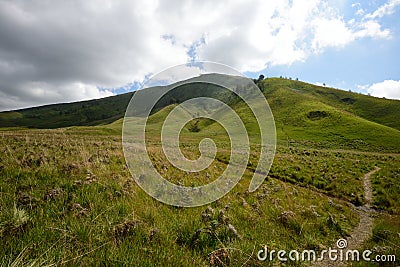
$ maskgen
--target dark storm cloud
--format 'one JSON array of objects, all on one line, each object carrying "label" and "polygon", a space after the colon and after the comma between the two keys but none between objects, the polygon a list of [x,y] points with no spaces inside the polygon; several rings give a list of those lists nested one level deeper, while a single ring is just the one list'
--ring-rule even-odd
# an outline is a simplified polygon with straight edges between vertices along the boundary
[{"label": "dark storm cloud", "polygon": [[[181,61],[186,59],[185,50],[178,51],[159,37],[157,29],[151,28],[152,23],[146,14],[146,6],[129,2],[110,3],[95,1],[20,1],[0,2],[0,110],[37,104],[85,99],[110,95],[111,91],[101,91],[96,87],[111,87],[122,86],[135,80],[143,79],[144,75],[151,71],[162,53],[172,50],[177,55],[176,59]],[[160,65],[175,63],[168,56]],[[159,44],[149,49],[149,42],[155,41]]]}]

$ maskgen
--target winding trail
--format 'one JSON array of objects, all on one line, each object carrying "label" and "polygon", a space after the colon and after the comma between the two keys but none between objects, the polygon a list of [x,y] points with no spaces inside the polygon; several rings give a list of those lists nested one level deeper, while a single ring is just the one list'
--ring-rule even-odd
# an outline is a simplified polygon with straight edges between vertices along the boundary
[{"label": "winding trail", "polygon": [[[359,249],[364,242],[372,235],[373,221],[371,214],[373,211],[371,207],[373,195],[373,191],[371,183],[371,176],[380,170],[380,167],[375,167],[375,169],[365,174],[363,178],[363,184],[365,203],[362,207],[354,207],[354,211],[358,213],[360,218],[359,223],[357,227],[353,229],[352,234],[347,239],[347,245],[346,250],[350,250]],[[331,261],[325,257],[324,261],[319,262],[315,262],[310,266],[326,266],[330,267],[341,266],[345,266],[352,263],[350,262],[339,262]],[[331,245],[333,249],[337,247],[335,242],[335,244]]]}]

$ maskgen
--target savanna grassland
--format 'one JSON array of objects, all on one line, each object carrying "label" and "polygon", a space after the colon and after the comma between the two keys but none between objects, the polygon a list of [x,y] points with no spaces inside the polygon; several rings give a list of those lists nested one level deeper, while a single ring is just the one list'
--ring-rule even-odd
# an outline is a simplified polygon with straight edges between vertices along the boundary
[{"label": "savanna grassland", "polygon": [[[363,176],[377,167],[381,169],[371,176],[373,196],[371,205],[373,221],[372,233],[360,248],[371,249],[376,254],[395,254],[400,260],[400,134],[398,122],[393,119],[390,111],[396,112],[400,104],[393,101],[378,110],[375,105],[384,106],[385,102],[374,98],[333,89],[316,87],[300,82],[281,79],[267,79],[259,85],[266,96],[274,113],[278,137],[275,157],[271,169],[262,186],[250,194],[248,188],[257,160],[257,146],[252,146],[252,154],[244,176],[236,187],[221,199],[207,206],[192,208],[181,208],[162,204],[148,195],[135,183],[125,163],[122,147],[121,131],[122,121],[96,126],[74,126],[56,129],[1,128],[0,133],[0,266],[80,266],[84,265],[115,266],[269,266],[280,262],[262,262],[257,259],[257,253],[265,244],[271,249],[297,250],[312,249],[320,251],[334,245],[339,238],[348,238],[359,224],[362,208],[366,203]],[[156,169],[176,182],[187,185],[207,183],[217,178],[228,162],[229,154],[224,145],[218,147],[217,157],[209,169],[196,175],[177,171],[161,154],[156,131],[171,105],[153,114],[149,121],[148,151]],[[188,158],[198,158],[198,141],[211,131],[218,132],[218,126],[199,119],[186,126],[181,135],[181,148]],[[383,115],[374,120],[369,110],[374,108]],[[289,266],[309,265],[309,262],[287,262]],[[226,137],[217,135],[217,144],[224,144]],[[246,117],[246,109],[240,113]],[[393,262],[386,266],[396,266]]]}]

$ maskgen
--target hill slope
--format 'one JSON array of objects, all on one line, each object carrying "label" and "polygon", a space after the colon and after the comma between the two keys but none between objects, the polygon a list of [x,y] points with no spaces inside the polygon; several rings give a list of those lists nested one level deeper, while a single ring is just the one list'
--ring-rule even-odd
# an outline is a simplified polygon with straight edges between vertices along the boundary
[{"label": "hill slope", "polygon": [[318,101],[339,109],[350,112],[362,118],[400,130],[400,120],[398,119],[400,116],[400,101],[398,100],[387,99],[374,97],[352,92],[331,88],[318,86],[299,81],[276,78],[270,78],[263,81],[262,87],[268,98],[268,94],[280,88],[292,91],[299,93],[299,97],[302,98],[301,95],[308,96],[314,96]]},{"label": "hill slope", "polygon": [[[396,100],[381,99],[336,89],[322,87],[298,81],[276,78],[269,78],[258,84],[267,98],[275,118],[277,129],[278,138],[281,144],[304,144],[327,148],[348,148],[366,150],[400,151],[400,101]],[[0,113],[0,127],[20,126],[40,128],[53,128],[70,126],[107,124],[123,117],[132,93],[95,100],[73,103],[52,105]],[[180,85],[173,91],[159,102],[155,111],[164,110],[160,113],[153,114],[149,122],[158,124],[172,108],[162,109],[170,105],[182,102],[187,99],[205,94],[221,99],[233,97],[230,94],[211,85],[206,87],[196,82],[189,85]],[[197,130],[202,132],[211,131],[215,132],[222,129],[214,124],[206,121],[199,121],[196,125]],[[250,111],[232,98],[230,102],[239,113],[244,120],[251,117]],[[252,133],[257,134],[258,130],[255,123],[248,130]],[[122,121],[113,123],[112,127],[120,127]],[[215,79],[228,77],[215,75]],[[159,90],[160,86],[146,90]],[[238,77],[230,77],[234,80]]]},{"label": "hill slope", "polygon": [[[319,148],[350,149],[361,150],[365,151],[400,152],[400,131],[396,129],[365,119],[349,112],[327,104],[312,95],[307,95],[281,87],[274,90],[265,92],[270,106],[274,115],[278,139],[278,143],[287,146],[303,146]],[[197,119],[187,125],[182,134],[198,135],[203,137],[209,134],[216,135],[224,135],[225,131],[218,123],[204,119]],[[250,109],[242,103],[235,103],[233,107],[245,123],[251,139],[258,138],[259,132],[258,125],[253,117]],[[149,117],[147,122],[147,126],[153,133],[161,131],[162,124],[175,105],[175,103],[162,109]],[[122,119],[112,124],[115,127],[122,127]],[[194,124],[197,131],[191,131],[190,128],[194,129]]]},{"label": "hill slope", "polygon": [[[293,142],[327,148],[337,148],[380,151],[381,150],[400,151],[400,130],[375,122],[383,118],[374,117],[373,121],[354,113],[350,112],[344,108],[340,108],[337,102],[330,103],[324,98],[317,93],[309,93],[278,86],[276,89],[267,89],[264,91],[274,115],[278,136],[288,144]],[[398,121],[388,119],[389,125],[397,125]],[[400,101],[395,101],[396,105],[393,110],[400,107]],[[358,100],[358,94],[351,94],[352,97]],[[368,101],[374,101],[374,99]]]},{"label": "hill slope", "polygon": [[[56,128],[72,126],[88,126],[106,124],[117,120],[123,117],[133,93],[129,93],[98,99],[71,103],[55,104],[36,107],[4,112],[0,112],[0,127],[17,127],[40,128]],[[184,101],[191,98],[206,94],[211,97],[225,100],[229,97],[229,93],[212,84],[205,85],[197,82],[205,77],[211,83],[216,83],[220,80],[223,79],[231,84],[237,84],[244,86],[243,82],[248,82],[248,79],[243,79],[239,77],[214,74],[207,74],[202,77],[196,77],[170,85],[177,88],[169,93],[158,102],[155,108],[156,111],[170,104]],[[159,86],[145,89],[151,95],[156,90],[160,90],[168,89],[168,86]],[[191,85],[183,84],[190,81]]]}]

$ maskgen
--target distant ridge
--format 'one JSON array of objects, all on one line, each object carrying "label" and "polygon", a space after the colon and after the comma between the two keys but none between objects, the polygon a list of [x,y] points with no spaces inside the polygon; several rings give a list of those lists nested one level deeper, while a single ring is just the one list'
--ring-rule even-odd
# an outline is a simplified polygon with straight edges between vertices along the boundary
[{"label": "distant ridge", "polygon": [[99,99],[69,103],[57,104],[53,104],[11,111],[1,112],[0,115],[0,127],[17,127],[40,128],[56,128],[72,126],[85,126],[98,125],[110,123],[123,117],[126,108],[133,94],[132,92]]}]

